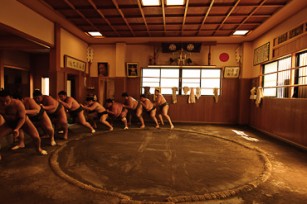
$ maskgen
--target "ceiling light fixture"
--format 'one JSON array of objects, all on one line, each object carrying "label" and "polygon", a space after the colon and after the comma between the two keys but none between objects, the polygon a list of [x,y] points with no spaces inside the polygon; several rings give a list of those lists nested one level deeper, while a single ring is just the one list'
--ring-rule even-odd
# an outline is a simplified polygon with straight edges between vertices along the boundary
[{"label": "ceiling light fixture", "polygon": [[250,30],[237,30],[232,34],[234,35],[238,35],[242,36],[247,34],[249,31]]},{"label": "ceiling light fixture", "polygon": [[100,32],[96,31],[89,31],[91,32],[87,32],[90,36],[95,37],[102,37],[102,34]]},{"label": "ceiling light fixture", "polygon": [[142,5],[145,6],[160,6],[161,4],[160,0],[142,0]]},{"label": "ceiling light fixture", "polygon": [[185,4],[185,0],[166,0],[166,5],[169,6],[175,6],[184,5]]}]

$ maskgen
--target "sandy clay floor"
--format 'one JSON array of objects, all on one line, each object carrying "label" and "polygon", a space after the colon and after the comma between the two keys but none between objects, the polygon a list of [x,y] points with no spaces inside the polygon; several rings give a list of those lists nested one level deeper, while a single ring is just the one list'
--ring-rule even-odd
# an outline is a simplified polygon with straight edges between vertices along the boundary
[{"label": "sandy clay floor", "polygon": [[175,130],[170,130],[167,126],[160,129],[149,127],[142,130],[133,127],[128,130],[122,130],[117,126],[113,132],[109,132],[102,128],[93,136],[88,135],[85,129],[76,125],[70,127],[70,141],[57,140],[58,144],[55,148],[48,146],[48,139],[42,139],[43,145],[49,152],[48,156],[37,156],[30,141],[25,149],[11,151],[6,148],[1,150],[3,158],[0,162],[0,195],[1,203],[143,203],[191,203],[195,204],[206,203],[254,203],[307,203],[307,152],[274,139],[248,128],[238,126],[194,125],[176,124]]}]

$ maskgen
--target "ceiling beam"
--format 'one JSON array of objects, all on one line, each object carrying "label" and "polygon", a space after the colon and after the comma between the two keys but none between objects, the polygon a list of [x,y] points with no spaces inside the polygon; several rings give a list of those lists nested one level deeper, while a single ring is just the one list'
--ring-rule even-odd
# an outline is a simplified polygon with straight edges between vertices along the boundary
[{"label": "ceiling beam", "polygon": [[200,30],[201,32],[201,29],[204,24],[205,23],[208,16],[213,6],[214,2],[214,0],[212,0],[208,9],[202,21],[201,25],[200,25],[198,30],[196,34],[198,37]]},{"label": "ceiling beam", "polygon": [[121,36],[120,35],[116,29],[114,28],[110,22],[105,16],[102,12],[103,11],[100,11],[92,0],[88,0],[88,1],[91,5],[104,20],[108,25],[117,35],[117,36]]},{"label": "ceiling beam", "polygon": [[262,0],[262,2],[255,8],[253,10],[240,24],[240,25],[237,26],[236,29],[240,28],[240,26],[244,24],[254,13],[260,9],[262,5],[264,5],[267,0]]},{"label": "ceiling beam", "polygon": [[181,36],[182,34],[182,33],[184,29],[184,27],[186,20],[187,13],[189,5],[189,0],[186,0],[186,2],[184,14],[182,25],[181,32]]},{"label": "ceiling beam", "polygon": [[[146,29],[149,37],[151,37],[150,31],[146,20],[144,12],[142,8],[142,6],[140,0],[137,0],[138,6],[142,16]],[[127,17],[129,18],[132,16]]]},{"label": "ceiling beam", "polygon": [[162,8],[162,12],[163,20],[164,34],[166,31],[166,23],[165,8],[165,3],[164,2],[166,1],[162,0],[161,0]]},{"label": "ceiling beam", "polygon": [[87,22],[90,24],[94,31],[99,31],[99,30],[88,18],[84,16],[84,14],[79,11],[69,0],[64,0],[65,3],[70,7]]},{"label": "ceiling beam", "polygon": [[135,36],[135,34],[133,30],[125,17],[122,11],[119,7],[118,2],[117,4],[116,0],[112,0],[113,3],[117,9],[117,10],[120,14],[122,18],[125,22],[130,31],[133,36],[134,38]]},{"label": "ceiling beam", "polygon": [[235,5],[232,6],[230,11],[228,12],[226,16],[222,22],[222,23],[219,24],[219,25],[213,34],[213,36],[216,32],[218,30],[222,27],[227,20],[228,18],[237,7],[238,3],[239,5],[240,0],[237,0],[235,4]]}]

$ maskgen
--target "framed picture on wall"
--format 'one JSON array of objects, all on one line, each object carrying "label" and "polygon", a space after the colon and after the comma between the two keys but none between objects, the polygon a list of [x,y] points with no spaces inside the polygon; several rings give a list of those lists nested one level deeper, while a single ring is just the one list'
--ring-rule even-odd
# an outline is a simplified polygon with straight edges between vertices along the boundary
[{"label": "framed picture on wall", "polygon": [[98,76],[101,77],[108,77],[109,75],[109,70],[108,63],[106,62],[98,62],[97,68],[98,70]]},{"label": "framed picture on wall", "polygon": [[227,66],[229,67],[225,67],[224,70],[224,78],[238,78],[239,76],[239,72],[240,70],[238,66]]},{"label": "framed picture on wall", "polygon": [[130,78],[137,77],[138,77],[138,64],[136,63],[127,63],[126,65],[127,73],[127,77],[132,77]]},{"label": "framed picture on wall", "polygon": [[259,47],[254,50],[254,57],[253,64],[256,65],[260,64],[264,62],[269,61],[270,42],[269,42]]}]

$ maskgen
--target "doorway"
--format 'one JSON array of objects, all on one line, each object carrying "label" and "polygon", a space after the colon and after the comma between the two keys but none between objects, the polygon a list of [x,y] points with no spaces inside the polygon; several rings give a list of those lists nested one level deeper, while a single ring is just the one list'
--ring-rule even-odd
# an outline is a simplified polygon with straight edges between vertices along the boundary
[{"label": "doorway", "polygon": [[70,96],[76,98],[76,82],[75,75],[68,74],[67,77],[66,87],[68,88],[66,88],[67,92],[67,96]]},{"label": "doorway", "polygon": [[30,74],[28,70],[19,69],[13,68],[4,67],[4,88],[12,94],[12,96],[19,97],[29,97],[30,95]]}]

